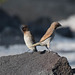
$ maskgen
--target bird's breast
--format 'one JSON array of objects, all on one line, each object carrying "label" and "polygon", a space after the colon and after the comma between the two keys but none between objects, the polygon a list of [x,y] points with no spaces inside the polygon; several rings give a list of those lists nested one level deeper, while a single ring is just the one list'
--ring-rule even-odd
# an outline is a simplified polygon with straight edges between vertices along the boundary
[{"label": "bird's breast", "polygon": [[43,45],[47,45],[48,42],[49,44],[51,37],[50,37],[45,40],[41,42],[42,47]]},{"label": "bird's breast", "polygon": [[35,47],[32,47],[33,43],[34,43],[31,37],[26,35],[25,34],[24,39],[25,43],[27,47],[31,50],[35,50]]},{"label": "bird's breast", "polygon": [[32,38],[29,36],[24,36],[24,40],[27,46],[28,45],[29,46],[33,44]]}]

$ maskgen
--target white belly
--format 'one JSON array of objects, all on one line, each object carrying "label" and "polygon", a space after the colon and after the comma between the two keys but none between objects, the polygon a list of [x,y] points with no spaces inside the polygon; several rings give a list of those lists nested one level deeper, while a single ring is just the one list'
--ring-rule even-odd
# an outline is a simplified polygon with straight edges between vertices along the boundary
[{"label": "white belly", "polygon": [[55,33],[55,30],[52,35],[48,38],[42,42],[41,41],[41,45],[46,45],[50,43],[54,37]]},{"label": "white belly", "polygon": [[45,40],[46,41],[41,42],[42,47],[43,45],[47,45],[50,41],[51,38],[50,37]]},{"label": "white belly", "polygon": [[35,50],[35,47],[31,47],[34,42],[33,42],[32,38],[26,35],[24,36],[24,40],[25,42],[27,47],[32,50]]}]

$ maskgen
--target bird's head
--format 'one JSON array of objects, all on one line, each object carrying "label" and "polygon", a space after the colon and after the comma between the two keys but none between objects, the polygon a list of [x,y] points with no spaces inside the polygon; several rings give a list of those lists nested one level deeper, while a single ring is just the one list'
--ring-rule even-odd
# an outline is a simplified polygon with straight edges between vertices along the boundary
[{"label": "bird's head", "polygon": [[28,26],[26,25],[22,25],[21,30],[22,28],[23,33],[24,32],[28,31]]},{"label": "bird's head", "polygon": [[55,29],[63,25],[61,25],[61,24],[57,22],[53,22],[52,24],[55,28]]}]

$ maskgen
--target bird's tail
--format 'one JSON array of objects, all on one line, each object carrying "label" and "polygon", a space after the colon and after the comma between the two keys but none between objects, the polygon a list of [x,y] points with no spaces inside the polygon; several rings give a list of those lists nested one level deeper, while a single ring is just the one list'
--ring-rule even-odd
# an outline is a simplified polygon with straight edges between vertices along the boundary
[{"label": "bird's tail", "polygon": [[38,42],[34,44],[33,43],[32,47],[39,46],[41,42]]}]

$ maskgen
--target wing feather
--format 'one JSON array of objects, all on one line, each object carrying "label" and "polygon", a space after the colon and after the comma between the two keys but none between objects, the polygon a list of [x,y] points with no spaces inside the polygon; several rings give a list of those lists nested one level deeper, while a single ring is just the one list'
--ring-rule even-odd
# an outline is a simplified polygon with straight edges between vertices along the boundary
[{"label": "wing feather", "polygon": [[54,27],[49,27],[45,34],[44,35],[41,39],[40,42],[44,41],[45,40],[52,35],[54,31]]}]

